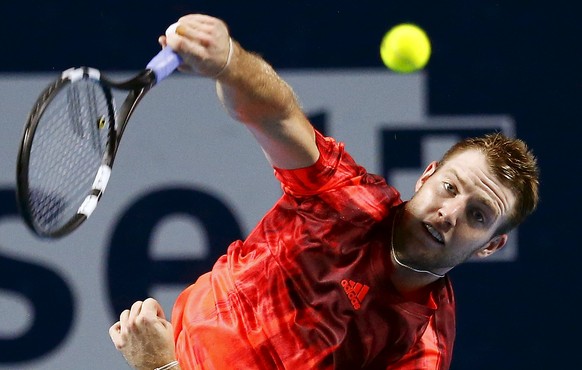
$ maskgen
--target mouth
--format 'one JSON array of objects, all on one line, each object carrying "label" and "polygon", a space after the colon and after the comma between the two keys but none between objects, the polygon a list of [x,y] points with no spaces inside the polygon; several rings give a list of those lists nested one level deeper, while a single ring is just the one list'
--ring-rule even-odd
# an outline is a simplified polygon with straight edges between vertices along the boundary
[{"label": "mouth", "polygon": [[443,235],[439,232],[432,226],[428,224],[424,224],[425,227],[428,232],[432,237],[434,240],[440,244],[444,244],[444,239]]}]

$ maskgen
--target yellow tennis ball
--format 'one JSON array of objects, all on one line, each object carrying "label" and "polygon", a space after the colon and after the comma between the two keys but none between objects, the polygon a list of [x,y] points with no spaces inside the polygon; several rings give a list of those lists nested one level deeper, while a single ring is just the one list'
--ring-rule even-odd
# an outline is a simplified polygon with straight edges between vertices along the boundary
[{"label": "yellow tennis ball", "polygon": [[381,43],[380,50],[381,59],[386,66],[395,72],[404,73],[414,72],[422,69],[426,66],[431,54],[431,46],[430,41],[426,33],[419,26],[409,23],[405,23],[394,26],[384,36]]}]

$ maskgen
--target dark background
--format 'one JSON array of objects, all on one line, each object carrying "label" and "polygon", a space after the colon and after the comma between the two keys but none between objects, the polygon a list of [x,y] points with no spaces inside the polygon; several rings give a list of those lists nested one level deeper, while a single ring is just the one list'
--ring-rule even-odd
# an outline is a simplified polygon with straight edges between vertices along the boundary
[{"label": "dark background", "polygon": [[514,263],[469,264],[458,267],[452,274],[458,301],[458,335],[452,369],[572,369],[578,358],[580,325],[578,303],[580,276],[581,242],[575,236],[581,201],[579,186],[581,169],[576,148],[580,140],[582,84],[580,38],[582,34],[581,15],[574,2],[544,1],[351,1],[162,1],[156,7],[146,1],[105,0],[93,2],[59,0],[39,2],[27,1],[2,2],[0,29],[3,51],[0,60],[0,73],[60,71],[72,66],[87,65],[106,70],[135,70],[141,68],[158,51],[157,36],[180,16],[192,12],[203,12],[223,18],[229,25],[232,35],[246,47],[261,54],[278,69],[383,68],[378,51],[380,40],[388,28],[400,22],[415,22],[425,29],[432,41],[433,53],[428,65],[429,111],[430,115],[507,114],[515,118],[518,135],[527,141],[538,156],[542,172],[540,209],[520,228],[519,259]]}]

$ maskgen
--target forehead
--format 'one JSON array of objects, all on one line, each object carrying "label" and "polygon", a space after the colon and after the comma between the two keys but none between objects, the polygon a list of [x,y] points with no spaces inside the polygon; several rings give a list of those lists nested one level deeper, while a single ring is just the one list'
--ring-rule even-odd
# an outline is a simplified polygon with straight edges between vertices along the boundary
[{"label": "forehead", "polygon": [[460,189],[464,192],[472,195],[494,210],[497,215],[501,216],[509,214],[513,208],[516,199],[511,189],[506,186],[495,176],[490,167],[485,154],[478,150],[474,149],[470,149],[459,153],[448,159],[440,168],[441,173],[445,176],[449,176],[459,183]]}]

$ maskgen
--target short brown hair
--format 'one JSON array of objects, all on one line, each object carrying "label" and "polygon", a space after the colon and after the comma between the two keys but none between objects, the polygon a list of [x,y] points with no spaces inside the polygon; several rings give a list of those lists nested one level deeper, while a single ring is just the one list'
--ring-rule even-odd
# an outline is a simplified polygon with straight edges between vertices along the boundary
[{"label": "short brown hair", "polygon": [[539,201],[538,189],[539,185],[539,170],[536,158],[523,140],[508,137],[498,132],[478,137],[469,138],[461,141],[452,146],[444,155],[439,165],[441,165],[455,155],[467,150],[475,149],[485,154],[491,170],[495,177],[512,191],[516,197],[516,202],[514,208],[509,215],[508,220],[497,232],[501,234],[508,232],[517,226],[536,209]]}]

